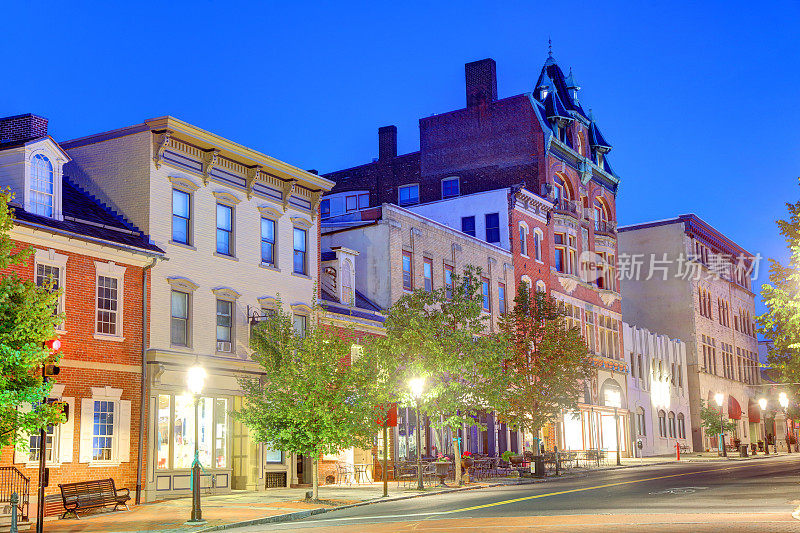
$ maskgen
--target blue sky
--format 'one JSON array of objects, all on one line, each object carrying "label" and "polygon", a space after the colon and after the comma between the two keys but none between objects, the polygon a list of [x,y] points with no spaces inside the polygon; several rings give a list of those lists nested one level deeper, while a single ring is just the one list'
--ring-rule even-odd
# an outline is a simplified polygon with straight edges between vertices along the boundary
[{"label": "blue sky", "polygon": [[3,8],[6,22],[0,40],[6,74],[0,89],[0,116],[29,112],[48,116],[53,137],[65,140],[170,114],[301,167],[330,171],[366,162],[377,155],[377,127],[396,123],[402,152],[418,149],[418,118],[464,106],[463,63],[490,56],[497,61],[500,97],[532,91],[552,36],[555,58],[566,71],[571,65],[581,86],[583,106],[592,108],[606,138],[615,146],[609,158],[622,179],[617,213],[622,225],[694,212],[751,251],[783,258],[786,253],[773,221],[785,213],[784,202],[797,200],[800,171],[800,56],[800,3],[706,2],[691,4],[667,2],[523,2],[517,3],[461,2],[455,5],[426,2],[310,3],[175,2],[148,3],[10,3]]}]

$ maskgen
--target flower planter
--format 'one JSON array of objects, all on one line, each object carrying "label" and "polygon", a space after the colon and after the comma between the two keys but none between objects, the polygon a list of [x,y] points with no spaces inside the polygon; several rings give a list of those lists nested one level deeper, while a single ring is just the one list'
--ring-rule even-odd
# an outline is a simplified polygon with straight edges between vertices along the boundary
[{"label": "flower planter", "polygon": [[473,466],[475,460],[471,457],[465,457],[461,459],[462,469],[467,469]]},{"label": "flower planter", "polygon": [[510,458],[510,462],[513,466],[517,467],[521,465],[525,459],[521,456],[517,455],[515,456],[511,456]]}]

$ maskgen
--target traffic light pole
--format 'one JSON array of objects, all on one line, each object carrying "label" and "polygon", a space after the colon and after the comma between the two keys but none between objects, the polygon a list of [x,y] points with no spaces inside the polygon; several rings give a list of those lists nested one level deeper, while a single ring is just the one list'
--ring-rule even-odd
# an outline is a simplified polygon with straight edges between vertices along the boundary
[{"label": "traffic light pole", "polygon": [[[46,430],[43,428],[39,430],[39,446],[38,491],[37,508],[36,533],[43,533],[44,506],[45,494],[45,488],[47,483],[46,460]],[[46,368],[43,364],[42,371],[42,377],[46,380]]]}]

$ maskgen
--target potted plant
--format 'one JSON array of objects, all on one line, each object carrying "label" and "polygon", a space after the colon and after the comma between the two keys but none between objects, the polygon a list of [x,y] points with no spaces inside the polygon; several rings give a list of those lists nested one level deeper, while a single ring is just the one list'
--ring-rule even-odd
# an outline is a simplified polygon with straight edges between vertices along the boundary
[{"label": "potted plant", "polygon": [[471,456],[471,452],[466,451],[462,453],[461,458],[462,468],[467,469],[474,465],[474,460]]},{"label": "potted plant", "polygon": [[503,452],[501,456],[502,460],[508,463],[512,462],[511,461],[511,457],[515,455],[514,454],[511,450],[507,450]]},{"label": "potted plant", "polygon": [[434,463],[436,470],[436,474],[440,481],[440,486],[445,486],[445,479],[449,473],[452,464],[449,459],[449,458],[440,453],[435,460]]}]

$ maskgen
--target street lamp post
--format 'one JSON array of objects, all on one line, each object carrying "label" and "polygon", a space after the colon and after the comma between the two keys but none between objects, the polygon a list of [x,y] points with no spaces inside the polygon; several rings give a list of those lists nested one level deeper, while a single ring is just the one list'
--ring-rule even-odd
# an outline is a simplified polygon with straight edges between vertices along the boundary
[{"label": "street lamp post", "polygon": [[199,433],[198,429],[199,421],[198,411],[200,395],[202,391],[206,374],[205,370],[197,363],[188,370],[187,377],[187,384],[189,391],[193,396],[194,402],[194,459],[192,465],[192,504],[191,519],[186,523],[193,524],[202,524],[207,522],[202,519],[201,503],[200,500],[200,474],[199,451],[198,443]]},{"label": "street lamp post", "polygon": [[767,401],[765,398],[761,398],[758,402],[761,410],[761,415],[763,431],[764,439],[764,451],[765,455],[769,454],[768,444],[766,436],[766,421],[764,415],[764,411],[767,405]]},{"label": "street lamp post", "polygon": [[779,394],[779,403],[784,411],[786,428],[787,453],[791,453],[791,444],[789,436],[788,427],[788,414],[787,410],[788,406],[788,397],[784,391]]},{"label": "street lamp post", "polygon": [[714,398],[716,402],[720,409],[720,444],[722,451],[722,455],[727,458],[727,451],[725,445],[724,425],[723,418],[723,409],[722,407],[724,399],[724,393],[716,393]]},{"label": "street lamp post", "polygon": [[421,461],[421,432],[420,409],[420,402],[425,382],[425,378],[414,378],[409,381],[409,386],[412,395],[415,399],[416,403],[416,418],[417,426],[416,430],[417,434],[417,470],[418,490],[424,490],[422,466]]},{"label": "street lamp post", "polygon": [[615,437],[617,442],[616,445],[616,465],[621,467],[620,444],[619,419],[618,412],[618,408],[616,405],[614,408],[615,430]]}]

